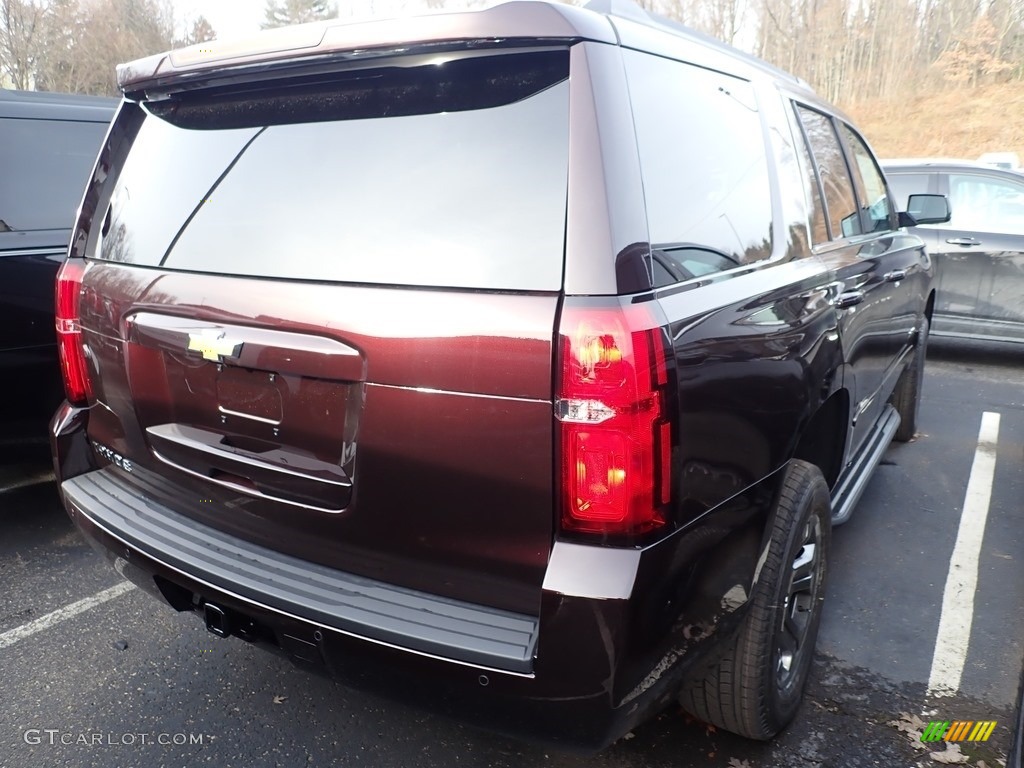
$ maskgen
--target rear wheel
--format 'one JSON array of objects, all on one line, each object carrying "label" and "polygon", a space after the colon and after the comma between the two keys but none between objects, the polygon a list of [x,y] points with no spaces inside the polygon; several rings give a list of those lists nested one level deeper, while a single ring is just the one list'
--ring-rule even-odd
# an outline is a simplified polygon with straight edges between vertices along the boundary
[{"label": "rear wheel", "polygon": [[812,661],[824,595],[831,530],[830,492],[819,468],[806,462],[795,460],[788,466],[774,510],[774,522],[766,557],[746,615],[738,631],[683,689],[679,697],[683,708],[700,719],[748,738],[763,740],[773,737],[791,721],[797,712]]},{"label": "rear wheel", "polygon": [[901,375],[891,397],[890,401],[901,417],[901,424],[893,437],[897,442],[908,442],[916,435],[920,400],[929,331],[929,322],[927,317],[922,317],[916,345],[910,363]]}]

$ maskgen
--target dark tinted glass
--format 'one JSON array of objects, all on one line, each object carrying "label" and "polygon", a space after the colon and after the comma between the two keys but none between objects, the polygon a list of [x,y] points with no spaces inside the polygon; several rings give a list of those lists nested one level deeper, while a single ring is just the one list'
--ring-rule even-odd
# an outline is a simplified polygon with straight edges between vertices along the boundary
[{"label": "dark tinted glass", "polygon": [[107,125],[103,123],[45,120],[0,119],[0,171],[4,179],[0,187],[0,231],[17,231],[71,228],[90,172],[97,156]]},{"label": "dark tinted glass", "polygon": [[871,153],[859,136],[850,129],[848,125],[843,124],[842,130],[851,152],[854,178],[859,198],[864,209],[864,225],[867,230],[877,232],[887,231],[893,228],[892,212],[883,177]]},{"label": "dark tinted glass", "polygon": [[296,84],[261,93],[220,93],[179,104],[154,104],[132,147],[112,197],[109,229],[100,251],[103,258],[184,270],[302,279],[389,284],[556,291],[561,286],[568,159],[568,52],[551,51],[460,59],[362,71],[311,84]]},{"label": "dark tinted glass", "polygon": [[805,130],[810,148],[813,155],[824,192],[827,217],[830,225],[831,237],[835,239],[860,234],[862,229],[853,186],[839,141],[831,120],[821,113],[798,105],[798,113]]},{"label": "dark tinted glass", "polygon": [[909,196],[913,194],[925,194],[930,192],[928,174],[919,174],[890,173],[886,175],[894,197],[897,210],[906,212]]},{"label": "dark tinted glass", "polygon": [[654,273],[659,286],[671,277],[673,282],[732,268],[770,257],[772,247],[772,217],[771,194],[762,125],[752,87],[745,81],[701,68],[624,49],[638,144],[650,235],[655,260]]}]

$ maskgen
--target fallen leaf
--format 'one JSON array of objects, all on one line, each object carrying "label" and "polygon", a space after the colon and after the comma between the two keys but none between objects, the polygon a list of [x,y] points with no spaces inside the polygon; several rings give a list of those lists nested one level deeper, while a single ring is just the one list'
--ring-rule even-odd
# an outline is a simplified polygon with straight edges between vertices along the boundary
[{"label": "fallen leaf", "polygon": [[717,731],[717,729],[714,725],[710,724],[705,724],[706,735],[711,735]]},{"label": "fallen leaf", "polygon": [[968,762],[968,757],[962,753],[958,744],[948,742],[946,745],[946,750],[942,752],[930,752],[929,755],[931,759],[939,763],[946,764],[964,764]]},{"label": "fallen leaf", "polygon": [[625,740],[630,740],[634,738],[635,738],[635,734],[632,732],[627,732],[622,738]]},{"label": "fallen leaf", "polygon": [[286,701],[288,697],[280,695],[275,695],[273,698],[273,704],[281,704]]},{"label": "fallen leaf", "polygon": [[747,760],[739,760],[735,758],[730,758],[727,768],[753,768]]},{"label": "fallen leaf", "polygon": [[899,720],[889,721],[887,724],[910,736],[912,740],[919,741],[927,724],[926,722],[916,715],[908,713],[901,712]]}]

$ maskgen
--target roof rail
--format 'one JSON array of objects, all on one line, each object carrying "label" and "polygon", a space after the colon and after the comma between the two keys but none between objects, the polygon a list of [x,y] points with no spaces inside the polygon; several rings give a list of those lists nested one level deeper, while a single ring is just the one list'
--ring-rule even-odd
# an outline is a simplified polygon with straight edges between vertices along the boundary
[{"label": "roof rail", "polygon": [[583,8],[612,17],[630,20],[651,27],[669,31],[716,49],[727,52],[762,70],[775,76],[787,79],[809,90],[814,90],[806,80],[707,34],[673,20],[648,11],[632,0],[590,0]]}]

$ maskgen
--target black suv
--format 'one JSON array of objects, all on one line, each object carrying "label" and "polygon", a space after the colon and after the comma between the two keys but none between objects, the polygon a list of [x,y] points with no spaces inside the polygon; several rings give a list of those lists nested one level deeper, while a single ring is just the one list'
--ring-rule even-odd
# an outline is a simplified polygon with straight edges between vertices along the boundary
[{"label": "black suv", "polygon": [[61,376],[58,365],[53,315],[54,281],[58,268],[66,256],[68,241],[82,193],[117,103],[114,99],[72,95],[0,90],[0,168],[4,177],[0,187],[0,376],[4,382],[0,403],[0,457],[24,456],[27,445],[37,444],[45,450],[48,420],[62,398]]},{"label": "black suv", "polygon": [[769,738],[794,717],[810,667],[825,587],[831,526],[846,519],[890,440],[913,435],[933,296],[931,266],[919,239],[904,232],[872,153],[851,124],[795,77],[633,8],[623,16],[543,2],[514,2],[486,10],[350,26],[332,22],[288,29],[224,51],[210,44],[136,62],[118,70],[124,98],[87,195],[56,296],[69,399],[52,421],[54,459],[66,508],[84,533],[108,552],[118,570],[179,610],[199,613],[212,633],[267,644],[306,665],[508,731],[600,748],[676,698],[696,716],[752,738]]},{"label": "black suv", "polygon": [[935,261],[937,292],[933,333],[944,336],[1018,342],[1024,342],[1024,173],[970,162],[950,160],[895,160],[882,162],[896,201],[906,201],[911,194],[922,192],[938,193],[948,197],[951,214],[950,221],[912,229],[923,240]]}]

